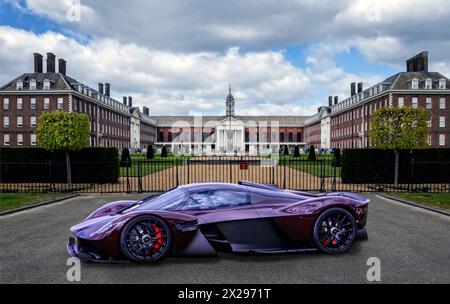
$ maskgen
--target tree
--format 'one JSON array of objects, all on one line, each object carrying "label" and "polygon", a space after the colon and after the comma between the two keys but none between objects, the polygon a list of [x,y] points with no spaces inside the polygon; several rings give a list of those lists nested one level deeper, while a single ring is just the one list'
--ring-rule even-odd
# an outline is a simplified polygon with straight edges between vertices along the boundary
[{"label": "tree", "polygon": [[314,145],[311,145],[309,149],[308,160],[316,160],[315,148]]},{"label": "tree", "polygon": [[423,108],[418,108],[404,107],[400,108],[396,107],[394,108],[382,108],[374,112],[371,118],[369,136],[373,147],[385,149],[405,149],[422,148],[427,145],[428,127],[427,128],[428,112]]},{"label": "tree", "polygon": [[70,157],[70,151],[78,151],[88,146],[89,144],[89,119],[87,115],[83,114],[56,111],[42,113],[39,118],[39,123],[37,129],[36,129],[38,145],[47,150],[52,151],[62,150],[66,152],[67,183],[70,185],[72,184]]},{"label": "tree", "polygon": [[154,152],[152,144],[149,144],[147,148],[146,158],[149,160],[153,159],[154,157]]},{"label": "tree", "polygon": [[289,155],[289,150],[287,145],[285,145],[284,148],[283,154],[285,155]]},{"label": "tree", "polygon": [[400,107],[394,108],[382,108],[374,112],[370,124],[369,137],[373,147],[385,149],[395,149],[394,187],[398,187],[399,149],[405,149],[422,148],[427,145],[428,130],[427,121],[429,116],[425,108]]},{"label": "tree", "polygon": [[296,157],[300,157],[300,153],[299,148],[296,144],[294,151],[294,155],[292,156]]},{"label": "tree", "polygon": [[121,167],[131,167],[131,159],[130,152],[128,148],[123,148],[122,150],[120,164]]},{"label": "tree", "polygon": [[163,146],[161,152],[161,157],[167,157],[168,155],[166,146]]}]

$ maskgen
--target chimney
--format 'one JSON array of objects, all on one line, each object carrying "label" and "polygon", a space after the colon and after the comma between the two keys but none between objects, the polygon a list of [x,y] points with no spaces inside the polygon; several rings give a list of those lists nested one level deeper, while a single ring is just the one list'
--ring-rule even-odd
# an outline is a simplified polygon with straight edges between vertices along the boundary
[{"label": "chimney", "polygon": [[105,83],[105,95],[109,97],[110,97],[110,85],[109,83]]},{"label": "chimney", "polygon": [[351,84],[351,96],[355,95],[356,93],[356,84],[357,83],[353,82]]},{"label": "chimney", "polygon": [[127,105],[127,97],[125,96],[123,96],[123,104],[126,105]]},{"label": "chimney", "polygon": [[49,52],[48,54],[47,52],[47,73],[55,73],[55,56],[54,54]]},{"label": "chimney", "polygon": [[38,53],[34,53],[34,72],[37,73],[42,73],[43,71],[43,57],[42,55]]},{"label": "chimney", "polygon": [[425,51],[414,56],[406,61],[406,68],[407,72],[428,72],[428,53],[429,52]]},{"label": "chimney", "polygon": [[104,89],[103,83],[98,83],[98,92],[99,96],[104,94],[103,87]]},{"label": "chimney", "polygon": [[132,98],[130,95],[128,98],[128,103],[129,107],[132,107]]},{"label": "chimney", "polygon": [[60,73],[64,75],[66,75],[66,61],[64,59],[60,58],[59,60],[58,58],[58,67],[59,73]]},{"label": "chimney", "polygon": [[361,82],[360,81],[357,85],[357,92],[360,93],[363,91],[363,83]]},{"label": "chimney", "polygon": [[333,97],[332,96],[328,96],[328,104],[330,108],[333,104]]},{"label": "chimney", "polygon": [[336,105],[338,102],[338,96],[334,96],[334,104]]},{"label": "chimney", "polygon": [[144,106],[143,107],[143,113],[148,116],[149,116],[149,108]]}]

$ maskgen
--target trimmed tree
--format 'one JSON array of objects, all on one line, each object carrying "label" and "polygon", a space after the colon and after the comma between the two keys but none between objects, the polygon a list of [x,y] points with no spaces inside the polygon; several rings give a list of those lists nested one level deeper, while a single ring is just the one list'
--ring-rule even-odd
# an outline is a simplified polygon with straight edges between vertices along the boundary
[{"label": "trimmed tree", "polygon": [[428,127],[427,126],[428,114],[425,108],[420,108],[404,107],[400,108],[396,107],[394,108],[382,108],[374,112],[370,121],[370,126],[369,137],[371,141],[371,146],[384,149],[405,149],[422,148],[427,146]]},{"label": "trimmed tree", "polygon": [[131,161],[130,150],[127,148],[123,148],[122,150],[120,164],[121,167],[131,167]]},{"label": "trimmed tree", "polygon": [[429,116],[427,110],[423,108],[401,107],[393,108],[382,108],[374,112],[371,118],[369,136],[372,146],[376,148],[387,149],[395,149],[395,155],[394,186],[398,187],[399,149],[407,149],[422,148],[427,146],[428,127],[427,122]]},{"label": "trimmed tree", "polygon": [[289,150],[287,145],[285,145],[284,148],[283,154],[285,155],[289,155]]},{"label": "trimmed tree", "polygon": [[84,114],[56,111],[42,113],[39,118],[39,123],[36,132],[38,145],[47,150],[52,151],[62,150],[66,152],[66,160],[67,182],[70,186],[72,183],[70,156],[70,151],[78,151],[88,146],[89,144],[89,120],[88,116]]},{"label": "trimmed tree", "polygon": [[336,148],[334,151],[332,166],[336,167],[340,167],[341,165],[341,152],[339,148]]},{"label": "trimmed tree", "polygon": [[166,146],[163,146],[161,152],[161,157],[167,157],[168,155]]},{"label": "trimmed tree", "polygon": [[316,160],[316,156],[315,149],[314,145],[311,145],[309,149],[308,158],[308,160]]},{"label": "trimmed tree", "polygon": [[154,152],[153,147],[150,143],[147,148],[146,157],[149,161],[150,160],[154,158]]},{"label": "trimmed tree", "polygon": [[294,155],[293,156],[297,158],[298,157],[300,157],[300,153],[299,148],[296,144],[294,151]]}]

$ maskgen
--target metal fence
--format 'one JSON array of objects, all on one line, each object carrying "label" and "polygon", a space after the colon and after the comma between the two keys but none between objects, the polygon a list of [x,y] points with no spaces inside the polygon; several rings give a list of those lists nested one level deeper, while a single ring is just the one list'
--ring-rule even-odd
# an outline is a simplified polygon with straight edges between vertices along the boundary
[{"label": "metal fence", "polygon": [[[414,176],[409,176],[408,183],[394,185],[394,175],[391,182],[385,183],[343,183],[341,176],[341,167],[335,166],[333,159],[324,157],[316,160],[309,160],[304,155],[298,158],[290,157],[282,157],[277,162],[269,158],[257,157],[183,157],[161,158],[150,160],[143,158],[134,158],[128,165],[119,168],[118,177],[112,182],[105,183],[91,182],[96,178],[88,178],[88,182],[75,182],[70,185],[64,182],[49,182],[45,180],[51,172],[56,172],[61,180],[61,174],[65,174],[65,163],[0,163],[3,173],[11,172],[12,168],[19,168],[25,172],[37,172],[31,168],[39,168],[45,177],[39,178],[25,174],[21,177],[20,181],[0,183],[0,192],[73,192],[77,193],[150,192],[162,192],[182,184],[206,182],[219,182],[236,183],[241,180],[245,180],[254,182],[275,184],[285,189],[320,192],[329,191],[398,191],[409,192],[413,191],[444,192],[450,192],[450,183],[425,183],[417,177],[420,182],[415,182]],[[86,163],[80,164],[72,163],[72,172],[77,172],[78,167],[83,168],[83,176],[94,177],[102,173],[98,162],[94,167]],[[422,170],[415,170],[414,166],[422,168],[428,166],[447,166],[450,173],[450,163],[414,163],[409,171],[413,174]],[[5,178],[0,176],[1,181],[9,180]]]}]

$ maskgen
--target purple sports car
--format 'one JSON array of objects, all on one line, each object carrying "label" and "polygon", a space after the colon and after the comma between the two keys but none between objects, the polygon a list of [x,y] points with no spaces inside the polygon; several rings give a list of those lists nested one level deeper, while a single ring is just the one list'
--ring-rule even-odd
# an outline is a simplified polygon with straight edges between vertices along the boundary
[{"label": "purple sports car", "polygon": [[368,239],[365,228],[369,200],[357,194],[345,192],[321,194],[314,194],[282,189],[270,184],[260,184],[242,181],[238,184],[216,183],[208,183],[184,185],[163,193],[147,197],[139,201],[118,201],[109,203],[95,211],[81,223],[70,228],[76,238],[70,238],[67,247],[69,254],[82,260],[97,261],[112,261],[126,258],[137,262],[154,262],[166,256],[192,255],[199,256],[215,255],[217,251],[226,251],[238,253],[273,253],[298,252],[318,249],[331,254],[346,252],[356,239]]}]

